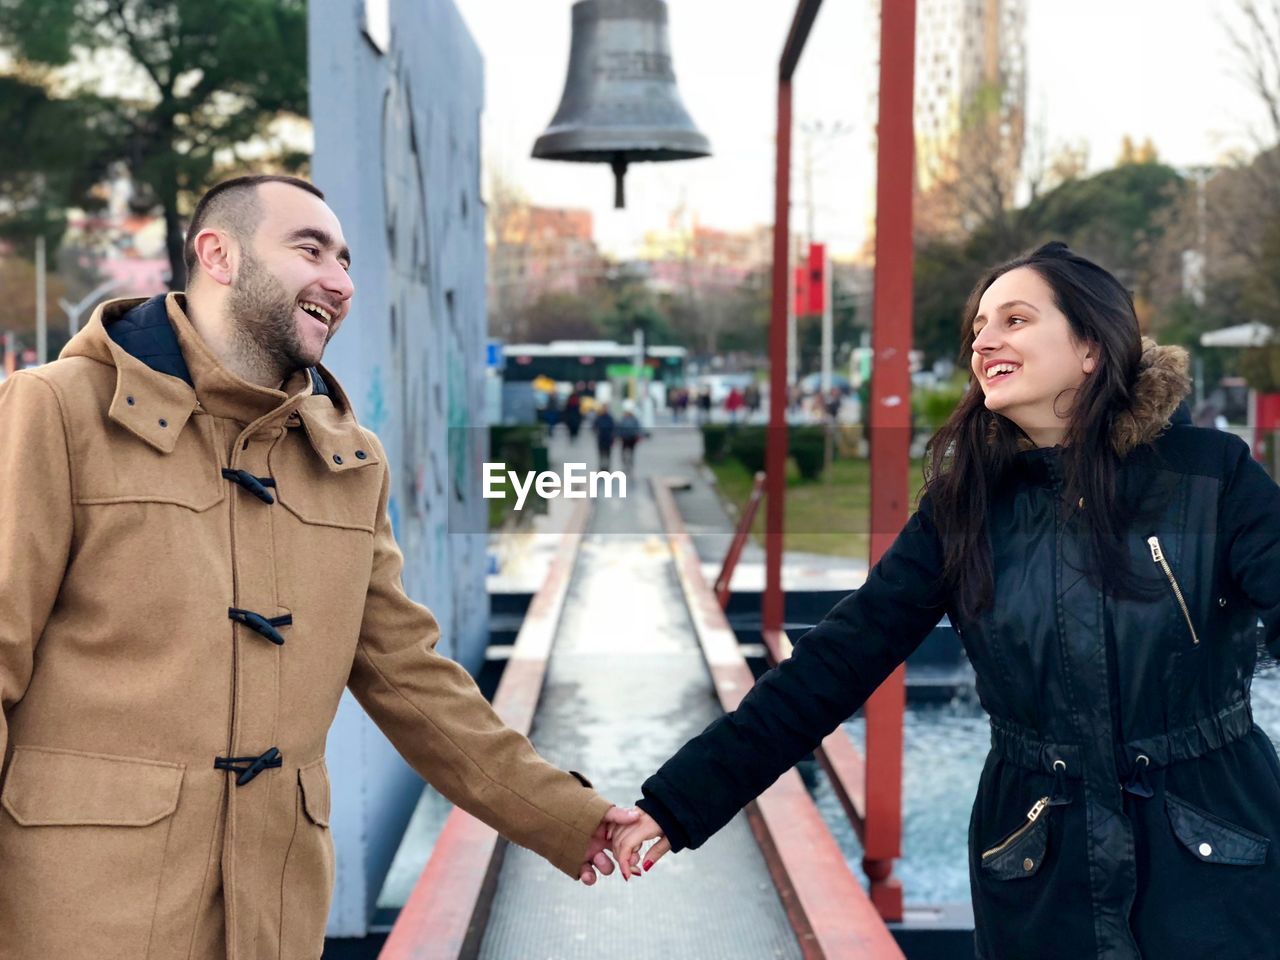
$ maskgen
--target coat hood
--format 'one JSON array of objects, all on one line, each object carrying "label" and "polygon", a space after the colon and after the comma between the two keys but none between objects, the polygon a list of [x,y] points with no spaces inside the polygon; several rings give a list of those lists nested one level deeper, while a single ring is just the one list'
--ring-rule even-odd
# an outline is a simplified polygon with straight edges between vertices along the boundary
[{"label": "coat hood", "polygon": [[1169,426],[1191,387],[1189,372],[1190,357],[1186,349],[1178,346],[1161,346],[1145,336],[1142,341],[1143,351],[1130,407],[1115,417],[1111,429],[1111,443],[1117,454],[1122,457],[1138,447],[1153,441]]},{"label": "coat hood", "polygon": [[116,368],[116,386],[109,411],[111,419],[164,454],[171,451],[196,408],[246,424],[297,415],[316,452],[333,471],[349,468],[354,458],[344,455],[364,445],[365,437],[352,412],[350,402],[334,376],[321,365],[296,372],[279,390],[248,383],[225,368],[208,348],[186,315],[186,297],[179,292],[147,299],[133,298],[111,300],[99,305],[84,328],[67,343],[59,357],[83,357]]}]

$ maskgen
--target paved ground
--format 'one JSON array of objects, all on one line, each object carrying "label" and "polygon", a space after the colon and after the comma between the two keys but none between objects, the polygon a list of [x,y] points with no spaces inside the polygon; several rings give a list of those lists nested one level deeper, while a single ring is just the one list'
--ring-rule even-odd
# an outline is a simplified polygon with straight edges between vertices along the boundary
[{"label": "paved ground", "polygon": [[[583,770],[604,794],[625,805],[639,797],[639,785],[667,756],[719,714],[649,490],[647,475],[684,468],[695,434],[640,452],[624,500],[599,500],[572,581],[533,732],[536,747],[556,764]],[[531,854],[514,847],[508,851],[480,956],[489,960],[595,957],[621,943],[630,958],[798,958],[799,950],[761,856],[742,816],[696,852],[670,856],[649,876],[624,884],[617,875],[589,890],[566,881]],[[556,446],[557,456],[576,452]]]}]

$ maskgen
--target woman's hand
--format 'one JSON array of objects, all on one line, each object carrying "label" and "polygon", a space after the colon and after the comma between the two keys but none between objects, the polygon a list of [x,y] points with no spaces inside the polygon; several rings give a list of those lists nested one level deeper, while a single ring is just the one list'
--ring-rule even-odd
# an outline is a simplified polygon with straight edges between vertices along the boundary
[{"label": "woman's hand", "polygon": [[[612,806],[606,812],[590,841],[580,871],[580,881],[587,886],[593,885],[597,878],[597,871],[607,877],[613,873],[613,865],[605,851],[611,847],[610,839],[612,832],[623,826],[634,824],[641,813],[638,809]],[[623,871],[624,880],[627,872]]]},{"label": "woman's hand", "polygon": [[661,827],[647,814],[641,811],[634,823],[615,827],[612,836],[612,847],[615,859],[622,869],[624,878],[642,875],[638,865],[640,861],[640,848],[646,841],[655,839],[659,841],[651,846],[644,857],[643,870],[647,871],[664,855],[672,848],[663,835]]}]

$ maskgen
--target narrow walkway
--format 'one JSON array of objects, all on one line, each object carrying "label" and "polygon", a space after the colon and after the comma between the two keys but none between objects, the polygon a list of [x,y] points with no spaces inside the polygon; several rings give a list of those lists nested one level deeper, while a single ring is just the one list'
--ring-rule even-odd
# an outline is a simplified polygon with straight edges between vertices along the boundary
[{"label": "narrow walkway", "polygon": [[[623,805],[635,801],[642,781],[680,745],[720,714],[650,491],[648,475],[687,473],[696,454],[697,434],[690,430],[688,444],[669,434],[640,450],[624,500],[599,500],[571,582],[532,733],[534,744],[553,763],[583,771],[601,792]],[[593,960],[622,943],[627,957],[693,960],[748,960],[802,956],[763,857],[743,814],[694,854],[668,856],[650,875],[625,883],[615,874],[590,889],[568,883],[526,850],[507,849],[479,956],[485,960]],[[557,443],[554,460],[584,460],[596,467],[590,436],[582,436],[574,449]]]}]

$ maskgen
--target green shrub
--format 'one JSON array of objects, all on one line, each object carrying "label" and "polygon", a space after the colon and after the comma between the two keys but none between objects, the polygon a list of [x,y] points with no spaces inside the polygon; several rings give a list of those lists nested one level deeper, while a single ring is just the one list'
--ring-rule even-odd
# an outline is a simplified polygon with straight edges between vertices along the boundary
[{"label": "green shrub", "polygon": [[819,479],[825,467],[826,427],[821,426],[794,427],[788,431],[789,441],[789,452],[802,478],[809,481]]},{"label": "green shrub", "polygon": [[704,462],[719,462],[724,459],[728,451],[729,427],[724,424],[701,424],[704,452]]},{"label": "green shrub", "polygon": [[[522,424],[518,425],[494,425],[490,427],[490,446],[489,461],[505,463],[505,470],[525,474],[530,471],[544,471],[548,469],[548,454],[544,439],[543,428],[540,424]],[[488,499],[489,529],[498,529],[512,510],[517,499],[509,484],[504,484],[505,497]],[[546,501],[537,494],[536,487],[531,487],[521,513],[546,513]]]},{"label": "green shrub", "polygon": [[729,443],[730,453],[749,471],[753,473],[765,469],[766,444],[766,430],[764,426],[740,426],[734,431]]},{"label": "green shrub", "polygon": [[936,429],[946,421],[964,396],[965,388],[964,381],[957,378],[932,389],[920,389],[913,392],[913,409],[916,416],[916,425],[920,428]]}]

